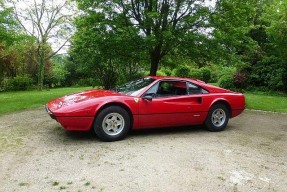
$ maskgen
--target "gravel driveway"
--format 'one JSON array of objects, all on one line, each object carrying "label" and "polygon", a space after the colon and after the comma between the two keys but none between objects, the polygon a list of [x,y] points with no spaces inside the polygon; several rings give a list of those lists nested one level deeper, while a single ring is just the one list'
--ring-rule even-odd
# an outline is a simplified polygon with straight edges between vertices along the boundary
[{"label": "gravel driveway", "polygon": [[42,108],[1,116],[0,120],[0,191],[36,191],[122,191],[126,192],[155,191],[283,191],[287,191],[287,114],[246,111],[238,117],[230,120],[226,131],[215,133],[208,132],[199,127],[192,127],[138,131],[134,131],[123,141],[108,143],[99,141],[94,134],[88,133],[67,132],[61,128],[59,124],[48,116]]}]

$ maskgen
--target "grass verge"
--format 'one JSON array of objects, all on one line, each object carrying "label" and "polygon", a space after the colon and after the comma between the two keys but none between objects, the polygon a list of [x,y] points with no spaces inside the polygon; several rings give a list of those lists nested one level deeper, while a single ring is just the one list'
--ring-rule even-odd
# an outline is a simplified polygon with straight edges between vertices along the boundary
[{"label": "grass verge", "polygon": [[265,93],[253,93],[247,92],[249,93],[244,93],[246,101],[246,108],[249,109],[253,109],[266,111],[281,112],[287,113],[287,97],[285,96],[281,96],[269,95]]},{"label": "grass verge", "polygon": [[24,91],[10,92],[6,92],[0,93],[0,115],[13,112],[18,111],[25,109],[35,108],[41,106],[42,106],[48,102],[48,101],[67,94],[81,91],[91,89],[91,87],[80,87],[78,88],[60,88],[47,90],[39,91],[34,90],[32,91]]}]

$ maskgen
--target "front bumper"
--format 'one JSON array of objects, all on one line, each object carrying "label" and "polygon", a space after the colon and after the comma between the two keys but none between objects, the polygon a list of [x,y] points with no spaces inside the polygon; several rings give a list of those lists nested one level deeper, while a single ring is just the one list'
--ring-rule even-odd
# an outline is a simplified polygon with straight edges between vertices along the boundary
[{"label": "front bumper", "polygon": [[55,115],[51,112],[47,105],[45,105],[45,109],[48,114],[49,114],[52,119],[56,120],[56,119]]},{"label": "front bumper", "polygon": [[45,106],[45,109],[48,114],[49,114],[51,118],[55,120],[63,126],[63,128],[69,131],[87,131],[91,128],[94,121],[94,117],[84,117],[66,116],[58,116],[56,117],[46,104]]}]

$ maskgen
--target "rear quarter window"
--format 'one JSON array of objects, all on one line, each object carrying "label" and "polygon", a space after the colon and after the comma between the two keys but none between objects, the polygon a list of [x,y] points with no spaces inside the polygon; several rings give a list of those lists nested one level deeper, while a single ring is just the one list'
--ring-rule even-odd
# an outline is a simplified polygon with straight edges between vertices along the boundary
[{"label": "rear quarter window", "polygon": [[209,93],[208,91],[204,89],[199,86],[189,82],[187,84],[187,91],[189,95],[196,94],[205,94]]}]

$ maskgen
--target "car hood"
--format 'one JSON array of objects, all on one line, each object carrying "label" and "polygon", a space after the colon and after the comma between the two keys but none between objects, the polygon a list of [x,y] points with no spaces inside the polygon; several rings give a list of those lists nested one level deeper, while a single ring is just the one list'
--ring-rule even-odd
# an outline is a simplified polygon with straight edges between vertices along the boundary
[{"label": "car hood", "polygon": [[123,94],[108,90],[87,90],[89,91],[85,91],[68,95],[58,98],[49,102],[48,104],[48,108],[52,111],[56,110],[63,107],[71,105],[77,103],[79,103],[94,99],[99,98],[110,96],[119,96]]}]

